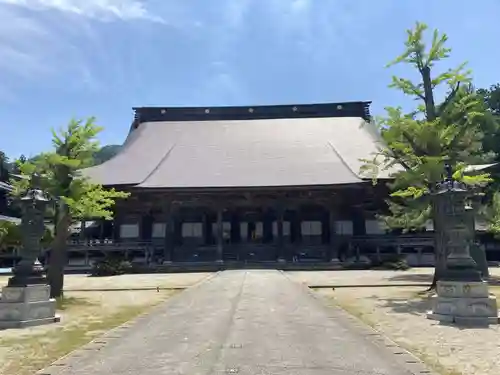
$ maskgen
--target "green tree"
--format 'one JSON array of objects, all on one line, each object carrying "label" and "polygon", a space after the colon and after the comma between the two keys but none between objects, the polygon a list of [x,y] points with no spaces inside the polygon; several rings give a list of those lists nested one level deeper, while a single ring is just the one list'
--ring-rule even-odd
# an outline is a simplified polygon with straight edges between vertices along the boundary
[{"label": "green tree", "polygon": [[21,237],[19,225],[8,221],[0,221],[0,252],[5,251],[7,248],[19,246],[21,243]]},{"label": "green tree", "polygon": [[0,151],[0,181],[7,181],[8,179],[8,175],[9,167],[8,169],[9,162],[8,158],[4,152],[2,151]]},{"label": "green tree", "polygon": [[94,165],[99,165],[112,158],[120,151],[122,146],[118,145],[106,145],[101,148],[95,153],[93,157],[94,161],[93,160]]},{"label": "green tree", "polygon": [[482,99],[491,115],[489,118],[493,118],[494,121],[482,121],[481,124],[482,130],[484,134],[483,142],[482,142],[484,151],[487,153],[493,154],[495,161],[499,161],[500,155],[500,84],[495,84],[486,89],[478,89],[477,93]]},{"label": "green tree", "polygon": [[[48,272],[48,276],[52,297],[58,297],[62,295],[64,282],[64,268],[66,261],[67,240],[70,233],[70,225],[75,221],[79,221],[86,218],[112,218],[112,209],[117,199],[128,197],[128,193],[120,192],[113,189],[105,189],[101,186],[87,179],[79,171],[92,164],[94,154],[99,147],[96,137],[102,129],[95,125],[94,117],[84,121],[72,120],[65,129],[60,130],[59,132],[53,131],[53,151],[42,154],[35,160],[18,163],[21,173],[29,177],[38,172],[42,177],[42,188],[51,196],[57,199],[53,212],[52,218],[54,225],[54,239],[51,245]],[[28,188],[30,178],[13,181],[14,190],[13,194],[18,196]]]},{"label": "green tree", "polygon": [[24,163],[26,163],[27,159],[25,156],[26,155],[21,155],[15,162],[13,167],[12,169],[12,173],[17,174],[21,174],[21,168]]},{"label": "green tree", "polygon": [[[381,168],[396,168],[390,186],[392,193],[388,201],[388,213],[380,216],[388,227],[409,230],[422,228],[428,220],[432,220],[436,234],[435,239],[436,262],[434,284],[439,279],[446,268],[446,255],[443,218],[433,194],[436,184],[443,179],[444,163],[449,161],[455,172],[455,177],[474,187],[483,186],[490,181],[489,174],[464,175],[464,167],[472,161],[485,160],[482,144],[483,133],[481,125],[492,120],[483,100],[471,86],[470,72],[465,69],[466,64],[436,74],[434,70],[437,63],[447,58],[452,50],[446,47],[447,36],[435,30],[431,37],[432,43],[428,48],[423,40],[427,25],[418,22],[414,28],[407,31],[407,38],[404,52],[387,66],[404,63],[416,69],[419,78],[418,82],[399,77],[393,77],[390,87],[398,89],[406,95],[414,97],[419,103],[413,111],[405,114],[401,108],[386,108],[387,116],[377,121],[385,144],[372,160],[365,160],[364,169],[376,175]],[[447,92],[443,100],[439,103],[434,92],[446,86]]]}]

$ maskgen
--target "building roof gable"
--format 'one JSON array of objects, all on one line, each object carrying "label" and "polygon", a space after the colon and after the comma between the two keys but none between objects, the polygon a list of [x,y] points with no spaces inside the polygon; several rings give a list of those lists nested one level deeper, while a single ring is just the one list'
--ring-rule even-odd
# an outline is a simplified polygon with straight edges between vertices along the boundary
[{"label": "building roof gable", "polygon": [[[182,120],[181,112],[174,114],[168,108],[162,113],[160,108],[136,111],[136,120],[122,149],[114,158],[98,166],[83,170],[84,174],[104,185],[132,185],[142,188],[220,188],[243,187],[313,186],[360,183],[365,178],[360,173],[361,159],[372,157],[378,150],[380,139],[372,124],[366,121],[367,105],[356,106],[336,104],[307,107],[307,113],[300,113],[302,106],[288,106],[287,110],[296,115],[278,116],[276,108],[264,107],[270,113],[266,116],[263,107],[247,107],[245,116],[240,107],[229,107],[232,111],[226,112],[220,109],[188,110]],[[343,108],[351,108],[347,112],[338,113]],[[255,118],[247,113],[260,113]],[[389,177],[388,170],[380,177]],[[209,118],[203,118],[204,112]]]}]

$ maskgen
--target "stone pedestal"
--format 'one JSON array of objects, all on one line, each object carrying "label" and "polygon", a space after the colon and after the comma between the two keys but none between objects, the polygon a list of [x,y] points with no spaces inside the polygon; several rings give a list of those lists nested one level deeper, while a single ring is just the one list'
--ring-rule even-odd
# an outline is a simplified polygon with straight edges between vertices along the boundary
[{"label": "stone pedestal", "polygon": [[61,321],[60,317],[56,315],[56,303],[55,299],[50,299],[50,287],[47,285],[30,285],[26,286],[8,286],[2,288],[2,295],[0,301],[0,329],[17,328],[47,324]]},{"label": "stone pedestal", "polygon": [[433,310],[427,313],[427,318],[444,322],[468,325],[478,325],[499,324],[497,301],[495,296],[489,294],[487,281],[448,281],[442,280],[437,283],[437,295],[433,296]]}]

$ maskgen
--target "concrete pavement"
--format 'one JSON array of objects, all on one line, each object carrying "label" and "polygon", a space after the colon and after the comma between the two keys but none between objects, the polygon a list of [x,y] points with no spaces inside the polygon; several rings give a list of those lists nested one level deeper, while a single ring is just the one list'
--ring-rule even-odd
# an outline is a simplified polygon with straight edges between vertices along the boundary
[{"label": "concrete pavement", "polygon": [[118,329],[71,356],[60,361],[44,373],[54,375],[124,375],[128,374],[155,375],[161,374],[210,375],[236,374],[243,375],[271,374],[276,375],[397,375],[422,373],[422,366],[416,364],[407,366],[402,358],[410,358],[398,348],[387,344],[382,337],[368,336],[370,332],[355,324],[345,313],[325,306],[300,285],[292,281],[280,271],[224,271],[209,280],[174,297],[152,313],[141,318],[128,328]]}]

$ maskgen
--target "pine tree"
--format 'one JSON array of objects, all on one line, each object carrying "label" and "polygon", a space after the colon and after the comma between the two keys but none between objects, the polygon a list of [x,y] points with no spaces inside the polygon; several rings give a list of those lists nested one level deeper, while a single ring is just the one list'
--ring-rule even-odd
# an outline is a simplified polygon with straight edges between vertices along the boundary
[{"label": "pine tree", "polygon": [[[401,108],[386,108],[387,115],[378,121],[379,128],[385,144],[372,160],[365,160],[364,169],[376,175],[381,168],[397,168],[390,186],[392,193],[388,202],[389,215],[380,215],[388,227],[406,230],[420,229],[431,219],[434,225],[436,262],[434,284],[441,276],[446,267],[446,252],[443,233],[443,220],[432,194],[437,183],[442,180],[445,162],[450,163],[455,171],[455,177],[474,187],[482,187],[490,181],[489,174],[465,175],[464,170],[466,165],[484,159],[482,144],[483,133],[480,124],[492,120],[483,100],[472,87],[470,74],[465,63],[441,73],[435,73],[436,64],[446,59],[452,50],[446,47],[448,37],[437,30],[433,33],[430,47],[425,46],[424,37],[427,26],[422,23],[417,23],[414,29],[407,30],[407,38],[404,52],[387,66],[404,63],[416,69],[419,77],[419,82],[415,83],[406,78],[394,77],[390,86],[415,99],[419,103],[413,111],[405,114]],[[434,93],[443,85],[448,89],[444,100],[438,102]]]},{"label": "pine tree", "polygon": [[56,198],[56,204],[53,211],[53,220],[55,228],[54,239],[51,247],[48,271],[48,276],[52,297],[62,296],[64,280],[64,267],[66,263],[66,249],[70,226],[73,222],[88,218],[100,218],[111,219],[113,207],[116,199],[128,197],[128,193],[120,192],[113,189],[105,189],[100,185],[93,183],[81,175],[78,171],[93,164],[93,154],[100,148],[95,136],[103,129],[96,126],[93,118],[83,121],[71,120],[67,128],[57,132],[53,131],[53,141],[54,151],[42,154],[34,160],[18,163],[21,173],[27,177],[13,181],[14,190],[13,194],[19,196],[29,186],[31,176],[36,172],[42,176],[42,188],[52,197]]}]

